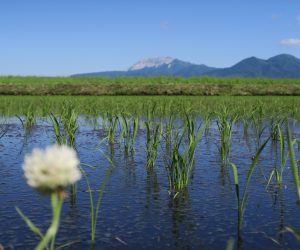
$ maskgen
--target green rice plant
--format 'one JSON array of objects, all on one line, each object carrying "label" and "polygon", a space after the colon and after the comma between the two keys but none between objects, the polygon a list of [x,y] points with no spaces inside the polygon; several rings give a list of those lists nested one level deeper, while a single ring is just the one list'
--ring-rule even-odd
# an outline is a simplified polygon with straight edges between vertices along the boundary
[{"label": "green rice plant", "polygon": [[[288,159],[289,153],[290,152],[286,152],[285,147],[285,139],[284,134],[279,124],[277,124],[276,127],[278,132],[275,133],[278,134],[280,145],[280,154],[281,162],[280,169],[277,169],[276,164],[273,170],[271,172],[267,183],[267,187],[269,186],[273,178],[275,178],[276,184],[280,187],[282,186],[283,180],[283,173]],[[273,136],[271,133],[271,137],[273,141]]]},{"label": "green rice plant", "polygon": [[166,124],[165,122],[163,137],[165,140],[165,145],[167,154],[170,155],[172,154],[172,144],[174,136],[174,117],[171,112],[168,118]]},{"label": "green rice plant", "polygon": [[20,121],[25,132],[25,137],[29,134],[36,123],[36,118],[35,114],[32,109],[31,104],[26,111],[24,115],[24,120],[18,115],[15,116],[20,120]]},{"label": "green rice plant", "polygon": [[[104,179],[98,193],[98,196],[96,204],[95,204],[93,195],[93,191],[90,184],[87,173],[86,173],[82,167],[81,166],[81,171],[86,181],[87,186],[89,194],[90,202],[91,230],[91,240],[94,242],[96,238],[96,232],[97,224],[99,216],[100,209],[104,192],[104,189],[110,176],[112,172],[112,168],[108,169],[107,171]],[[86,165],[87,167],[87,164],[83,164],[81,165]]]},{"label": "green rice plant", "polygon": [[158,151],[158,147],[159,147],[162,136],[161,124],[155,124],[155,125],[151,122],[150,121],[146,121],[145,124],[147,132],[146,139],[146,144],[147,164],[147,168],[151,168],[150,169],[154,167],[157,159]]},{"label": "green rice plant", "polygon": [[30,129],[36,124],[36,117],[32,107],[29,107],[26,113],[25,114],[25,128]]},{"label": "green rice plant", "polygon": [[286,123],[287,131],[288,147],[289,153],[291,160],[291,165],[294,181],[295,184],[298,197],[298,201],[300,202],[300,181],[298,169],[297,162],[294,149],[295,140],[292,139],[292,137],[289,125],[287,119]]},{"label": "green rice plant", "polygon": [[277,142],[279,139],[280,141],[280,131],[279,131],[282,124],[282,123],[281,119],[277,119],[273,117],[272,117],[270,121],[270,132],[272,141]]},{"label": "green rice plant", "polygon": [[225,166],[229,163],[230,155],[232,140],[232,130],[237,117],[229,117],[229,115],[227,109],[225,108],[223,113],[218,115],[217,118],[217,124],[220,135],[220,145],[219,149],[221,158],[222,165]]},{"label": "green rice plant", "polygon": [[115,139],[117,129],[118,125],[119,118],[118,115],[114,115],[111,113],[107,112],[106,116],[108,121],[108,130],[107,135],[109,142],[113,143]]},{"label": "green rice plant", "polygon": [[147,168],[151,170],[155,165],[157,159],[158,153],[158,148],[160,144],[161,138],[162,140],[162,128],[161,124],[155,121],[155,113],[156,105],[155,105],[151,108],[153,109],[148,109],[147,116],[147,121],[144,122],[146,129],[146,146],[147,162],[146,164]]},{"label": "green rice plant", "polygon": [[51,113],[49,116],[52,123],[52,124],[54,131],[57,145],[67,145],[67,139],[65,134],[63,130],[62,124],[58,117]]},{"label": "green rice plant", "polygon": [[137,134],[138,129],[139,121],[138,117],[133,117],[127,118],[125,114],[123,113],[120,118],[122,130],[121,134],[124,145],[125,154],[128,155],[131,153],[134,153],[135,149],[135,146],[134,146]]},{"label": "green rice plant", "polygon": [[[168,175],[170,191],[169,189],[169,194],[176,194],[187,187],[190,181],[194,164],[195,151],[198,144],[202,136],[206,126],[206,124],[202,126],[199,132],[195,133],[194,130],[195,125],[194,121],[190,120],[186,124],[184,130],[180,136],[180,129],[175,134],[175,136],[173,144],[173,148],[171,158],[169,161],[165,161],[165,167],[167,171]],[[183,143],[186,135],[187,135],[188,141],[187,143]],[[181,148],[183,148],[183,153],[181,153]]]},{"label": "green rice plant", "polygon": [[78,116],[74,108],[70,105],[65,105],[64,104],[63,109],[61,120],[64,126],[64,129],[66,133],[68,136],[68,145],[74,148],[76,147],[76,133],[79,127],[77,122]]},{"label": "green rice plant", "polygon": [[256,150],[258,150],[259,149],[261,144],[261,140],[263,133],[267,127],[265,125],[264,127],[264,122],[265,112],[261,103],[259,103],[252,111],[250,114],[251,121],[254,132],[256,143]]},{"label": "green rice plant", "polygon": [[238,217],[238,222],[237,226],[238,232],[238,236],[240,236],[240,232],[242,227],[244,215],[248,201],[248,197],[249,195],[247,191],[252,175],[257,165],[258,160],[260,155],[267,144],[270,138],[270,136],[261,146],[256,153],[256,154],[248,171],[246,182],[243,192],[242,196],[240,196],[240,190],[238,174],[238,170],[235,164],[231,163],[232,168],[234,177],[235,188],[237,201]]}]

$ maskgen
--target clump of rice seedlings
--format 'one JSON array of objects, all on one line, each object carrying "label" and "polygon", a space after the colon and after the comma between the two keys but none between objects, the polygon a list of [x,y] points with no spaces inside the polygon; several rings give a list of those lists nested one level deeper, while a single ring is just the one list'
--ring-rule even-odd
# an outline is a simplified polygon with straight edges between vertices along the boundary
[{"label": "clump of rice seedlings", "polygon": [[170,155],[172,154],[172,143],[174,136],[174,116],[171,114],[168,118],[167,122],[165,123],[164,130],[164,136],[163,136],[165,140],[165,145],[167,154]]},{"label": "clump of rice seedlings", "polygon": [[66,145],[67,143],[67,138],[64,132],[62,123],[60,119],[58,117],[51,113],[49,116],[52,123],[52,124],[54,131],[57,145]]},{"label": "clump of rice seedlings", "polygon": [[124,150],[126,155],[128,155],[135,152],[135,142],[137,134],[138,129],[139,121],[138,117],[132,117],[128,118],[125,114],[122,114],[120,118],[122,131],[121,134],[124,146]]},{"label": "clump of rice seedlings", "polygon": [[259,149],[261,144],[261,140],[263,133],[267,127],[265,126],[264,125],[264,111],[262,105],[259,105],[252,111],[250,117],[251,117],[252,129],[253,127],[255,137],[254,138],[256,141],[256,147],[257,151]]},{"label": "clump of rice seedlings", "polygon": [[250,180],[253,173],[257,165],[258,160],[260,155],[268,142],[270,138],[268,138],[257,151],[256,154],[248,171],[246,182],[243,192],[242,197],[240,194],[240,188],[239,183],[238,170],[235,164],[231,162],[234,178],[235,188],[237,201],[238,219],[237,227],[238,231],[238,238],[240,238],[240,232],[242,227],[244,216],[244,215],[248,201],[248,197],[249,195],[247,191]]},{"label": "clump of rice seedlings", "polygon": [[154,121],[155,111],[156,106],[154,105],[152,109],[148,109],[148,120],[144,122],[146,129],[146,147],[147,161],[146,165],[148,169],[152,169],[155,165],[157,159],[158,153],[158,148],[160,144],[160,142],[162,138],[162,128],[161,124]]},{"label": "clump of rice seedlings", "polygon": [[277,142],[279,139],[280,141],[280,130],[279,132],[282,122],[283,121],[274,118],[272,117],[270,121],[270,132],[272,141]]},{"label": "clump of rice seedlings", "polygon": [[108,111],[106,115],[108,123],[107,135],[109,142],[113,143],[115,140],[116,133],[118,125],[119,117],[116,115],[111,114],[113,113],[108,113]]},{"label": "clump of rice seedlings", "polygon": [[[289,154],[285,149],[285,141],[284,134],[279,124],[276,125],[277,130],[276,135],[278,134],[280,145],[280,154],[281,162],[280,169],[277,169],[276,165],[273,170],[271,172],[268,180],[267,187],[269,186],[273,178],[275,178],[276,184],[281,187],[283,182],[283,174],[288,158]],[[273,136],[271,133],[271,137],[273,141]]]},{"label": "clump of rice seedlings", "polygon": [[297,162],[294,149],[295,140],[292,139],[292,137],[289,125],[287,120],[286,124],[287,128],[287,129],[288,149],[291,160],[291,165],[294,181],[296,187],[298,198],[299,203],[300,201],[300,181],[298,169]]},{"label": "clump of rice seedlings", "polygon": [[[76,132],[78,128],[78,124],[77,122],[78,116],[74,108],[73,109],[70,105],[65,108],[61,118],[64,128],[65,133],[67,134],[68,140],[68,145],[73,148],[75,149],[76,147]],[[72,184],[71,187],[71,200],[72,204],[75,204],[76,203],[77,195],[77,186],[76,184]]]},{"label": "clump of rice seedlings", "polygon": [[68,143],[71,147],[75,148],[76,146],[76,133],[79,127],[77,122],[78,116],[75,110],[71,105],[66,105],[68,106],[64,106],[64,107],[61,119],[62,123],[63,123],[64,129],[68,136]]},{"label": "clump of rice seedlings", "polygon": [[25,122],[24,124],[26,129],[31,129],[36,123],[36,117],[34,111],[33,113],[33,108],[29,107],[26,113],[25,114]]},{"label": "clump of rice seedlings", "polygon": [[64,105],[64,109],[62,114],[60,117],[56,116],[52,113],[50,114],[50,118],[52,122],[57,143],[57,144],[61,145],[66,144],[64,145],[68,145],[73,148],[76,148],[76,133],[78,129],[78,121],[77,123],[78,116],[75,110],[70,106],[65,107]]},{"label": "clump of rice seedlings", "polygon": [[150,121],[146,121],[145,124],[147,132],[146,139],[146,144],[147,164],[147,168],[151,168],[150,169],[154,167],[157,159],[158,151],[158,147],[159,147],[162,136],[161,124],[154,124]]},{"label": "clump of rice seedlings", "polygon": [[[23,167],[25,176],[27,180],[28,185],[42,193],[51,196],[52,213],[53,213],[51,224],[46,233],[45,234],[26,216],[22,212],[19,208],[15,208],[19,214],[23,219],[31,230],[34,233],[41,239],[35,249],[40,250],[48,249],[53,250],[55,249],[55,243],[56,235],[59,229],[61,209],[64,201],[67,196],[65,189],[68,185],[76,183],[81,178],[81,174],[79,168],[79,160],[77,157],[75,150],[66,146],[52,145],[54,146],[49,147],[44,150],[36,149],[30,155],[26,155]],[[49,171],[50,168],[54,171]]]},{"label": "clump of rice seedlings", "polygon": [[31,129],[33,128],[36,123],[36,117],[34,111],[33,113],[33,109],[30,105],[25,113],[24,117],[24,121],[20,116],[17,115],[17,117],[21,122],[22,126],[24,129],[26,134],[30,133]]},{"label": "clump of rice seedlings", "polygon": [[[194,167],[194,163],[195,151],[198,144],[202,136],[205,129],[206,124],[202,126],[201,130],[199,132],[195,132],[195,122],[189,119],[188,119],[185,125],[184,131],[180,134],[181,131],[179,129],[175,134],[175,139],[174,137],[171,159],[165,162],[165,167],[167,171],[168,175],[169,183],[169,193],[175,195],[180,191],[186,188],[189,184],[192,173]],[[187,136],[187,142],[184,144],[184,140]]]},{"label": "clump of rice seedlings", "polygon": [[220,135],[220,145],[219,149],[221,158],[222,166],[226,166],[229,161],[232,141],[232,130],[235,122],[237,118],[235,117],[229,117],[229,115],[227,109],[225,108],[223,113],[218,115],[217,118],[217,124]]}]

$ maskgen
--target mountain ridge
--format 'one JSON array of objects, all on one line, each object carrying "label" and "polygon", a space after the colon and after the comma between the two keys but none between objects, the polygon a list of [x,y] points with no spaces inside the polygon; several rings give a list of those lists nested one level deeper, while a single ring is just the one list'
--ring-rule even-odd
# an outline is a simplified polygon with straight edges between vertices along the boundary
[{"label": "mountain ridge", "polygon": [[72,77],[98,76],[113,77],[139,76],[142,77],[170,76],[185,77],[210,76],[215,77],[255,77],[278,78],[300,78],[300,59],[290,54],[281,54],[265,59],[261,59],[253,56],[244,59],[235,64],[230,67],[221,68],[211,67],[204,64],[195,64],[167,56],[168,57],[159,57],[144,59],[141,60],[129,67],[127,71],[110,71],[86,73],[72,75]]}]

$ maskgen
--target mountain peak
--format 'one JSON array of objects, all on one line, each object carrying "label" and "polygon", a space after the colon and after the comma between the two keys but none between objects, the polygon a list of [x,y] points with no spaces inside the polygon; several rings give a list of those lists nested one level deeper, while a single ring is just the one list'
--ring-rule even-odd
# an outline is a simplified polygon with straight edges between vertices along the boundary
[{"label": "mountain peak", "polygon": [[172,63],[175,59],[171,57],[167,56],[168,57],[159,57],[143,59],[139,61],[133,65],[128,69],[130,71],[143,69],[145,68],[158,67],[164,64],[168,64]]},{"label": "mountain peak", "polygon": [[299,59],[294,56],[289,54],[280,54],[269,58],[268,61],[283,60],[297,60]]}]

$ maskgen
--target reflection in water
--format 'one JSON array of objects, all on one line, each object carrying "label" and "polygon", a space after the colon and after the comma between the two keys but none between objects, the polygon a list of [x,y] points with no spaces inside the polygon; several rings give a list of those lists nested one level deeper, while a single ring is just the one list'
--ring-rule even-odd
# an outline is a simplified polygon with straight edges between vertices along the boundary
[{"label": "reflection in water", "polygon": [[123,169],[125,173],[125,178],[124,183],[125,181],[126,186],[133,186],[135,185],[137,180],[136,171],[136,163],[134,159],[134,155],[132,154],[129,156],[125,154],[124,155],[124,167]]},{"label": "reflection in water", "polygon": [[159,200],[160,194],[160,188],[157,176],[157,173],[155,169],[153,168],[149,169],[147,169],[146,186],[146,203],[145,207],[148,208],[150,208],[152,201],[152,200],[157,201],[155,200]]},{"label": "reflection in water", "polygon": [[173,241],[176,248],[181,249],[185,249],[189,248],[189,244],[184,240],[187,235],[191,235],[195,227],[195,223],[193,219],[193,215],[192,206],[191,202],[189,198],[188,190],[184,190],[177,195],[175,199],[170,195],[169,202],[169,208],[171,209],[172,223],[172,227]]}]

